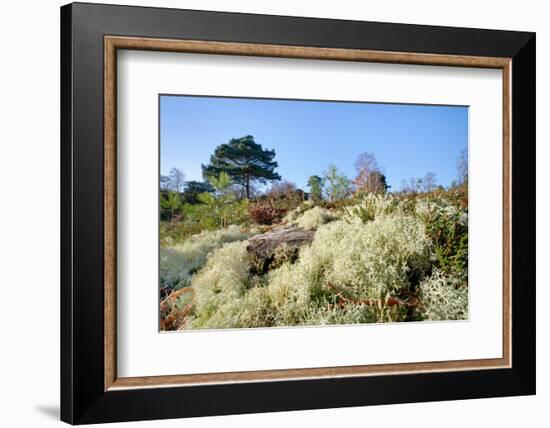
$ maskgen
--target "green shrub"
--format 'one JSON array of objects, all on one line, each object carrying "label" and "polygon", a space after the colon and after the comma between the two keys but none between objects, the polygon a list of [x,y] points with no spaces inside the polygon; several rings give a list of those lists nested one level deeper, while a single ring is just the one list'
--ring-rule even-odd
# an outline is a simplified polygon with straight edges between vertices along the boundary
[{"label": "green shrub", "polygon": [[[192,236],[200,233],[204,231],[209,231],[219,229],[221,225],[246,224],[248,219],[247,214],[248,200],[228,202],[222,205],[209,205],[204,203],[192,204],[184,204],[181,209],[181,213],[177,221],[173,222],[169,222],[161,221],[160,228],[160,234],[161,246],[170,246],[183,241]],[[207,193],[200,196],[204,200],[213,196]]]},{"label": "green shrub", "polygon": [[405,215],[411,214],[405,203],[392,195],[368,193],[369,194],[361,194],[357,195],[356,203],[343,208],[344,212],[343,218],[349,222],[355,222],[366,223],[373,220],[379,216],[387,216],[394,213]]},{"label": "green shrub", "polygon": [[440,198],[418,202],[417,207],[418,218],[422,220],[426,229],[426,233],[433,245],[432,250],[435,258],[434,267],[439,269],[448,274],[467,277],[468,257],[468,215],[467,210],[456,205],[452,205],[446,200]]},{"label": "green shrub", "polygon": [[181,197],[179,193],[172,191],[167,192],[160,192],[160,215],[161,219],[169,221],[173,221],[177,219],[181,211],[182,206],[182,202]]}]

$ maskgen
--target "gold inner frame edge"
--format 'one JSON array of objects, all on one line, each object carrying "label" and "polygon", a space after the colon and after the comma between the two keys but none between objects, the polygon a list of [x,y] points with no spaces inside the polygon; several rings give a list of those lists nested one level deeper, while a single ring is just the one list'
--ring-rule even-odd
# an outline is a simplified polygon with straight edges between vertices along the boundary
[{"label": "gold inner frame edge", "polygon": [[[362,376],[507,368],[511,367],[511,268],[511,184],[512,176],[511,153],[511,58],[431,54],[298,46],[168,39],[110,36],[104,36],[104,390],[231,383],[292,380],[319,378],[356,377]],[[116,55],[118,49],[249,56],[404,64],[450,66],[501,69],[503,85],[503,297],[503,358],[411,363],[327,367],[196,374],[117,378],[116,355],[116,181],[116,90],[117,86]]]}]

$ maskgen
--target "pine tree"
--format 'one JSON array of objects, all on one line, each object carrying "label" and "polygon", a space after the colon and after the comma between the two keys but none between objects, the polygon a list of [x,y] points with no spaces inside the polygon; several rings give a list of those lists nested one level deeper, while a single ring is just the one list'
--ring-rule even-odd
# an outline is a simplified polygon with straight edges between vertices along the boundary
[{"label": "pine tree", "polygon": [[310,196],[312,200],[321,200],[322,198],[323,186],[323,179],[318,176],[314,175],[309,177],[308,182],[307,184],[310,189]]},{"label": "pine tree", "polygon": [[275,151],[271,150],[263,149],[261,145],[255,142],[253,136],[249,135],[238,139],[231,139],[229,143],[218,146],[210,158],[210,164],[202,166],[203,178],[207,180],[212,177],[219,177],[220,173],[224,172],[228,174],[233,182],[244,187],[246,194],[246,199],[250,198],[250,189],[251,185],[254,181],[258,181],[262,183],[273,180],[281,180],[280,175],[274,171],[278,166],[277,162],[273,160],[275,156]]}]

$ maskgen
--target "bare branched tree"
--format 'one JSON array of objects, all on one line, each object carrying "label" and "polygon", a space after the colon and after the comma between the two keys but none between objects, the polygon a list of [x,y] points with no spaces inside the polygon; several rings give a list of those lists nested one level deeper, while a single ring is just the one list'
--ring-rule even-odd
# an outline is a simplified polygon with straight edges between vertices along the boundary
[{"label": "bare branched tree", "polygon": [[424,177],[416,178],[412,177],[408,180],[401,180],[401,191],[404,193],[415,193],[430,192],[435,190],[437,186],[437,181],[435,172],[428,172]]},{"label": "bare branched tree", "polygon": [[437,183],[436,174],[433,172],[428,172],[424,177],[422,181],[423,187],[422,191],[427,192],[431,192],[436,189]]},{"label": "bare branched tree", "polygon": [[180,169],[173,167],[169,172],[169,189],[175,192],[181,192],[184,190],[185,180],[185,175]]},{"label": "bare branched tree", "polygon": [[468,150],[464,148],[461,152],[457,161],[458,184],[463,184],[468,182]]},{"label": "bare branched tree", "polygon": [[295,194],[297,190],[297,186],[293,183],[286,180],[281,181],[273,183],[270,188],[267,192],[267,195],[272,198],[278,199],[282,197],[285,197],[289,199]]},{"label": "bare branched tree", "polygon": [[354,180],[356,191],[361,191],[373,193],[379,192],[387,190],[386,178],[379,168],[377,161],[373,153],[366,152],[359,155],[355,163],[355,167],[357,174],[356,178]]}]

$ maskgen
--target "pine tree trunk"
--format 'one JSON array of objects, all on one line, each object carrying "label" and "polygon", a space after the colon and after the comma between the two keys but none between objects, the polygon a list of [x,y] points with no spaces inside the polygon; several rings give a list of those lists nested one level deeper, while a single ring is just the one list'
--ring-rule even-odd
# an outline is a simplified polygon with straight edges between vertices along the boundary
[{"label": "pine tree trunk", "polygon": [[246,198],[249,199],[250,199],[250,180],[248,175],[246,175],[246,185],[245,183],[246,191]]}]

